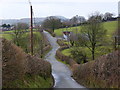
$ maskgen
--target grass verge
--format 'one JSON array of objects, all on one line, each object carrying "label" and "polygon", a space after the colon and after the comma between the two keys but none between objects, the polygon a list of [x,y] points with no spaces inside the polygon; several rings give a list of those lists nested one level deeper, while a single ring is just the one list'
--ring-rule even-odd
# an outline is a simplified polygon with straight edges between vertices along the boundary
[{"label": "grass verge", "polygon": [[[52,77],[48,78],[44,78],[38,75],[33,75],[35,76],[31,75],[33,76],[29,75],[26,75],[23,80],[18,80],[10,82],[11,86],[10,88],[51,88],[53,84],[53,82],[52,84],[53,80]],[[5,88],[7,87],[2,87]]]}]

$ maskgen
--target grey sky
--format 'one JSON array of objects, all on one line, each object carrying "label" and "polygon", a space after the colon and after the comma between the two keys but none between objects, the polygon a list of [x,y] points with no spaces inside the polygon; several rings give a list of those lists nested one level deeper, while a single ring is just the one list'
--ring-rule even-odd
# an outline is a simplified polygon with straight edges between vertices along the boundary
[{"label": "grey sky", "polygon": [[[99,11],[101,13],[110,12],[116,14],[114,15],[118,15],[118,1],[120,0],[99,0],[101,1],[97,0],[31,0],[33,6],[35,17],[44,17],[54,15],[64,16],[68,18],[72,18],[70,17],[77,15],[88,17],[88,15],[96,11]],[[0,19],[11,19],[26,18],[30,17],[30,12],[29,7],[28,0],[0,0]]]}]

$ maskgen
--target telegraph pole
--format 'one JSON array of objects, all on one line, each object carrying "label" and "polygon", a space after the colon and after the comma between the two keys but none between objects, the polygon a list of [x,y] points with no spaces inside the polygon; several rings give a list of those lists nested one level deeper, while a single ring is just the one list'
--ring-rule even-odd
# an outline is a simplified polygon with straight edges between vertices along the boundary
[{"label": "telegraph pole", "polygon": [[33,55],[33,12],[32,5],[30,5],[30,9],[31,17],[31,24],[30,31],[31,29],[30,35],[31,33],[30,37],[30,41],[32,43],[30,45],[31,51],[31,55]]}]

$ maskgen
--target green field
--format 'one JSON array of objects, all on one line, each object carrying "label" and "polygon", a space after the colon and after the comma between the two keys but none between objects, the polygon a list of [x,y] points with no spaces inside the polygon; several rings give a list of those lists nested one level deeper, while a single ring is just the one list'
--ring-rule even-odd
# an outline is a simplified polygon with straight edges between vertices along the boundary
[{"label": "green field", "polygon": [[[0,37],[4,38],[8,40],[12,40],[14,37],[14,33],[13,35],[14,31],[14,30],[10,31],[3,31],[1,35],[0,33]],[[29,33],[30,35],[30,32],[25,32],[22,36],[22,37],[26,37]],[[33,32],[35,35],[36,33],[38,37],[40,34],[37,32]],[[27,29],[27,31],[28,31],[28,30]],[[35,31],[35,30],[34,29],[34,31]],[[42,36],[40,36],[40,37],[41,37]]]},{"label": "green field", "polygon": [[[16,41],[15,34],[13,32],[15,31],[6,31],[1,33],[4,33],[0,35],[3,35],[1,37],[11,41],[18,46],[20,46],[26,53],[30,53],[30,47],[29,49],[30,45],[30,32],[25,32],[19,36],[18,41]],[[34,42],[33,40],[34,45],[33,43],[34,47],[34,52],[35,54],[40,52],[40,44],[41,46],[40,42],[42,38],[42,36],[40,32],[33,31],[35,32],[33,32],[33,36]],[[43,44],[44,46],[44,43]]]},{"label": "green field", "polygon": [[81,27],[79,26],[77,27],[72,27],[66,28],[56,29],[55,32],[56,36],[62,36],[62,32],[66,31],[70,31],[76,33],[80,32]]},{"label": "green field", "polygon": [[[114,32],[117,28],[117,21],[113,21],[109,22],[104,22],[103,25],[104,27],[107,31],[108,36],[113,34]],[[62,32],[65,31],[71,31],[75,33],[79,33],[80,32],[81,26],[77,26],[79,27],[72,27],[65,29],[67,28],[56,29],[55,32],[56,36],[62,36]],[[77,29],[76,30],[76,28],[77,28]]]},{"label": "green field", "polygon": [[[103,25],[104,27],[107,31],[106,40],[108,45],[106,46],[100,46],[96,48],[95,56],[96,58],[102,55],[104,55],[113,51],[112,39],[113,41],[113,38],[114,40],[113,35],[117,29],[117,21],[114,21],[110,22],[104,22]],[[91,60],[92,56],[90,50],[88,48],[84,47],[78,47],[80,48],[78,49],[83,48],[88,58],[88,61]],[[72,58],[70,51],[72,50],[72,46],[71,48],[63,50],[62,53],[67,56],[71,56]],[[59,30],[55,30],[56,35],[61,36],[62,34],[61,30],[60,32],[61,29],[57,29]],[[78,28],[80,28],[79,26]],[[80,32],[80,29],[79,30]]]},{"label": "green field", "polygon": [[66,50],[62,50],[62,54],[67,55],[65,56],[70,56],[71,55],[70,51],[72,50],[69,49],[64,49]]}]

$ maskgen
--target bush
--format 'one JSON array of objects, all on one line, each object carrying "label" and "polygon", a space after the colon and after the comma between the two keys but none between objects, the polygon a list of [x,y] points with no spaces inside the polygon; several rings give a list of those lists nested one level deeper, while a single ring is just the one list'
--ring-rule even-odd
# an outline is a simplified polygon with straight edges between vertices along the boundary
[{"label": "bush", "polygon": [[73,73],[73,77],[81,84],[88,87],[89,88],[119,88],[120,86],[120,78],[119,80],[120,76],[119,73],[120,69],[117,64],[119,64],[118,61],[119,61],[120,51],[115,51],[115,52],[105,55],[104,55],[100,57],[94,61],[90,61],[90,62],[84,64],[80,64],[76,69],[74,69]]},{"label": "bush", "polygon": [[56,35],[54,32],[53,33],[51,29],[46,29],[47,33],[48,31],[54,38]]},{"label": "bush", "polygon": [[61,46],[69,47],[68,46],[68,44],[65,44],[63,40],[61,39],[57,39],[57,43]]},{"label": "bush", "polygon": [[10,82],[19,79],[17,80],[22,79],[23,79],[23,77],[26,71],[26,58],[23,51],[15,45],[8,41],[4,39],[2,41],[2,47],[3,45],[2,50],[2,65],[3,63],[2,70],[2,78],[3,86],[4,86],[8,87]]},{"label": "bush", "polygon": [[83,63],[81,62],[86,63],[87,62],[86,58],[86,54],[84,50],[81,48],[82,49],[76,48],[72,48],[70,52],[71,52],[72,59],[73,58],[74,58],[78,64]]},{"label": "bush", "polygon": [[63,61],[64,61],[72,67],[74,64],[77,64],[75,61],[68,56],[65,56],[65,55],[61,53],[61,51],[68,48],[69,47],[64,46],[64,47],[59,48],[56,53],[57,58]]},{"label": "bush", "polygon": [[[11,88],[14,83],[11,83],[17,80],[20,81],[24,81],[24,78],[26,74],[31,75],[29,76],[34,76],[34,75],[43,77],[44,79],[52,77],[51,76],[51,67],[50,63],[34,56],[29,55],[23,52],[22,49],[11,43],[11,42],[4,39],[2,39],[2,83],[3,87],[9,88],[10,86]],[[19,85],[18,83],[17,85]]]}]

